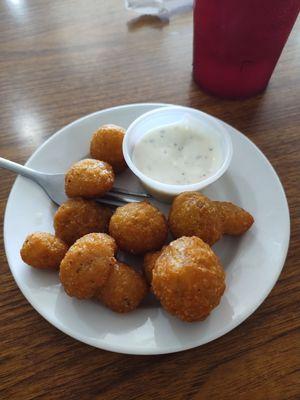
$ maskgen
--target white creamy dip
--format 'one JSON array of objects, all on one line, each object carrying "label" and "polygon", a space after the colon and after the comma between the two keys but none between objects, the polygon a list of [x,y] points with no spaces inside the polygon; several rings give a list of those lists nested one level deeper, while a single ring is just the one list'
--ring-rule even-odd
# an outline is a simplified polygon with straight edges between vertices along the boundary
[{"label": "white creamy dip", "polygon": [[219,168],[222,161],[220,143],[212,136],[205,132],[203,128],[194,126],[184,119],[179,123],[161,126],[148,131],[135,146],[132,157],[133,162],[139,170],[147,176],[159,182],[167,184],[182,185],[196,183],[206,178],[211,175]]}]

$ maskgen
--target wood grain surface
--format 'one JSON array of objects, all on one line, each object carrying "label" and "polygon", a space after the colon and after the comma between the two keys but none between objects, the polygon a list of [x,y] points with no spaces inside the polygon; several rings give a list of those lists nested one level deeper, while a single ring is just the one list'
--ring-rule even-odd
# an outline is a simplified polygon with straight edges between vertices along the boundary
[{"label": "wood grain surface", "polygon": [[[228,334],[204,346],[180,353],[160,356],[127,356],[95,349],[70,338],[45,321],[27,302],[16,285],[8,268],[1,235],[0,316],[0,398],[5,399],[202,399],[252,399],[291,400],[300,398],[299,350],[300,212],[300,110],[300,23],[296,24],[265,93],[245,101],[225,101],[206,95],[193,82],[191,75],[192,49],[192,13],[175,16],[169,23],[147,17],[138,19],[124,9],[123,1],[109,0],[43,0],[0,0],[0,156],[23,163],[42,142],[60,128],[83,115],[111,106],[137,102],[170,102],[198,108],[224,120],[243,132],[266,154],[278,173],[286,191],[291,215],[291,239],[289,252],[282,274],[268,298],[248,320]],[[0,192],[1,232],[6,201],[15,177],[10,173],[0,169]]]}]

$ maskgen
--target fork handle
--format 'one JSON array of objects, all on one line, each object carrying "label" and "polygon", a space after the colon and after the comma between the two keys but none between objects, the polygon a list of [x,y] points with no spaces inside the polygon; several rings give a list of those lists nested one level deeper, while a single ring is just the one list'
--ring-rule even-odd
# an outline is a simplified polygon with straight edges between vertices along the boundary
[{"label": "fork handle", "polygon": [[40,177],[40,173],[37,171],[14,162],[0,157],[0,167],[11,171],[30,179],[36,181],[38,181]]}]

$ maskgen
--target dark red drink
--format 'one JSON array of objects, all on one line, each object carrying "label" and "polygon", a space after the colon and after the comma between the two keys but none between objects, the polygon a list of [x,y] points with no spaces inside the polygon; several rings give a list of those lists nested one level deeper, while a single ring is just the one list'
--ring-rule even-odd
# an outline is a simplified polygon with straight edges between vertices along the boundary
[{"label": "dark red drink", "polygon": [[266,87],[291,30],[295,22],[300,9],[300,0],[195,0],[194,11],[194,50],[193,71],[194,79],[203,89],[221,97],[232,98],[245,98],[259,93]]}]

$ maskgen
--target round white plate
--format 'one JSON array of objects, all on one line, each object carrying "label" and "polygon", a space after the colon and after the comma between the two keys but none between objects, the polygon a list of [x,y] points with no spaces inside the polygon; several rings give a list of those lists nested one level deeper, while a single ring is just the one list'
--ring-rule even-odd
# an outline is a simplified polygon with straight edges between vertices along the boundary
[{"label": "round white plate", "polygon": [[[7,257],[13,276],[24,295],[34,308],[49,322],[65,333],[83,342],[96,347],[121,353],[140,354],[158,354],[175,352],[199,346],[220,337],[237,326],[253,313],[266,297],[276,282],[283,266],[288,248],[290,228],[288,205],[282,186],[274,170],[266,158],[250,140],[233,128],[229,127],[233,145],[233,158],[227,173],[203,192],[213,199],[232,201],[249,211],[256,218],[252,228],[240,238],[224,237],[214,247],[215,252],[219,255],[226,271],[226,290],[220,304],[204,322],[185,323],[166,313],[150,295],[138,309],[126,315],[119,315],[93,301],[80,301],[67,296],[59,283],[58,274],[50,271],[40,271],[29,267],[22,262],[19,251],[27,234],[36,231],[44,231],[53,232],[52,220],[56,208],[40,187],[23,177],[18,177],[9,196],[5,215],[4,230],[4,238]],[[143,113],[164,105],[160,104],[132,104],[100,111],[82,118],[65,127],[47,140],[32,156],[26,165],[46,172],[63,172],[74,162],[88,155],[90,136],[101,124],[112,123],[127,127],[132,121]],[[129,171],[120,177],[119,186],[123,185],[134,190],[140,186],[137,180]],[[140,261],[132,258],[128,261],[139,265]]]}]

